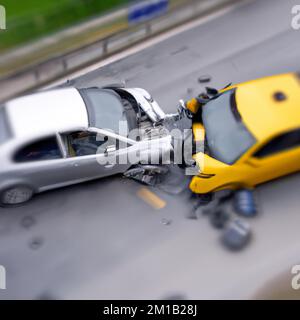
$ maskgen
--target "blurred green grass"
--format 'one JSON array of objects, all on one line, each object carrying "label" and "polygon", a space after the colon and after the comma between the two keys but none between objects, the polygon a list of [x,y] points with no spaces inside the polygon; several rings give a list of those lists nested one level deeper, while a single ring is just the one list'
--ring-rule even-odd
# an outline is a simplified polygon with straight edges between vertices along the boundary
[{"label": "blurred green grass", "polygon": [[0,32],[0,52],[36,39],[80,22],[93,16],[96,16],[128,2],[128,0],[61,0],[57,1],[51,0],[1,0],[1,5],[5,5],[7,17],[7,30]]}]

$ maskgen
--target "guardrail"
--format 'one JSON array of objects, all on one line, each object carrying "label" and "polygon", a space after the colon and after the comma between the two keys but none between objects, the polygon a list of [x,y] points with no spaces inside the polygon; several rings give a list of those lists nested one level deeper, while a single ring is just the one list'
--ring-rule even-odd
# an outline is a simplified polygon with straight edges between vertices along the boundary
[{"label": "guardrail", "polygon": [[89,65],[102,60],[108,56],[114,54],[131,46],[139,42],[193,19],[223,6],[242,0],[186,0],[184,5],[175,7],[167,11],[163,16],[142,22],[136,25],[130,24],[127,29],[84,46],[71,52],[55,57],[49,59],[36,65],[31,66],[4,78],[0,79],[0,100],[3,101],[47,84]]}]

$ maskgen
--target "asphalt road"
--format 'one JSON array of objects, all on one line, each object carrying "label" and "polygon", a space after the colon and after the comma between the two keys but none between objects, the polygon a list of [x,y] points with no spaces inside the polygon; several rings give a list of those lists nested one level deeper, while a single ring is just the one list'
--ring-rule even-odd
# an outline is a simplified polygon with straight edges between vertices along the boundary
[{"label": "asphalt road", "polygon": [[[293,265],[300,262],[300,214],[298,210],[300,182],[300,175],[297,174],[262,186],[257,189],[260,213],[256,218],[249,220],[253,233],[252,243],[244,250],[235,254],[228,251],[219,244],[220,232],[213,230],[205,216],[193,221],[185,217],[193,207],[188,191],[173,195],[156,188],[151,190],[166,204],[162,209],[155,209],[138,196],[142,186],[135,182],[118,176],[41,194],[25,206],[12,209],[0,209],[0,263],[7,269],[7,290],[0,290],[0,298],[54,298],[58,299],[79,298],[103,299],[118,298],[131,299],[180,297],[193,299],[202,298],[245,298],[270,296],[270,289],[279,296],[290,289],[290,270]],[[237,8],[216,19],[179,34],[138,53],[76,79],[74,84],[82,87],[99,85],[126,80],[127,86],[140,86],[150,91],[166,112],[174,111],[178,100],[198,93],[202,89],[196,78],[207,73],[212,77],[211,86],[221,87],[230,82],[239,82],[263,76],[300,69],[300,32],[291,28],[291,8],[297,1],[264,0],[251,2]]]}]

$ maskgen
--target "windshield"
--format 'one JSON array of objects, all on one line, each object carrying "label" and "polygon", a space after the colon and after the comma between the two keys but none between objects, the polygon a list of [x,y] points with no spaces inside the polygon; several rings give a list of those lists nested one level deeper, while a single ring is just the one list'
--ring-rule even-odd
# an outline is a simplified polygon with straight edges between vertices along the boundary
[{"label": "windshield", "polygon": [[[132,124],[132,112],[124,108],[124,106],[120,97],[117,93],[111,90],[107,90],[95,88],[88,88],[79,90],[85,102],[87,108],[89,120],[89,126],[101,129],[107,129],[111,130],[116,133],[127,135],[129,130],[134,129],[131,128]],[[121,121],[121,127],[119,126]]]},{"label": "windshield", "polygon": [[6,110],[5,107],[1,106],[0,107],[0,144],[2,144],[8,140],[11,136],[11,134],[7,118],[6,114]]},{"label": "windshield", "polygon": [[235,90],[230,90],[211,100],[203,107],[203,112],[202,116],[206,134],[206,139],[211,155],[216,159],[225,163],[230,164],[234,163],[239,157],[255,143],[255,139],[245,126],[236,107],[235,96]]}]

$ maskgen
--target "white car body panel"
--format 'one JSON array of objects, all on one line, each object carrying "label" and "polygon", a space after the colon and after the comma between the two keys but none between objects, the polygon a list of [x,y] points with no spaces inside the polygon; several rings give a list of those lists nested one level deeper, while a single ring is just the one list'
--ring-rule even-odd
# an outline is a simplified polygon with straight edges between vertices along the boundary
[{"label": "white car body panel", "polygon": [[77,89],[73,88],[66,88],[42,92],[15,99],[7,103],[7,112],[13,134],[16,138],[27,137],[31,136],[36,137],[47,134],[51,134],[55,132],[70,130],[75,127],[82,128],[88,128],[88,114],[83,100]]},{"label": "white car body panel", "polygon": [[[7,102],[5,106],[7,116],[12,135],[8,141],[1,144],[0,155],[1,164],[0,173],[0,196],[3,191],[15,186],[29,186],[36,193],[65,186],[124,172],[134,165],[143,162],[147,163],[150,159],[159,162],[159,158],[168,158],[173,149],[171,136],[164,131],[148,136],[149,131],[140,142],[103,129],[89,126],[88,112],[84,101],[79,92],[76,88],[63,88],[39,92]],[[104,151],[96,155],[90,155],[69,157],[65,146],[63,142],[61,134],[80,130],[96,132],[100,135],[107,137],[111,137],[114,141],[118,140],[125,143],[125,147],[121,147],[109,154]],[[62,154],[62,158],[24,162],[15,162],[14,157],[17,151],[35,141],[47,138],[50,136],[55,137]],[[164,119],[166,115],[146,90],[135,88],[131,89],[119,88],[130,94],[149,118],[145,120],[148,130],[157,129],[157,122]],[[125,163],[119,161],[115,163],[107,162],[110,156],[115,156],[120,159],[128,156],[130,160]],[[105,163],[99,163],[100,157]]]},{"label": "white car body panel", "polygon": [[153,122],[157,122],[164,119],[166,115],[165,114],[158,104],[146,90],[139,88],[135,88],[127,89],[127,88],[122,90],[126,91],[132,95],[136,100],[145,113],[146,113]]}]

